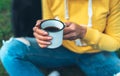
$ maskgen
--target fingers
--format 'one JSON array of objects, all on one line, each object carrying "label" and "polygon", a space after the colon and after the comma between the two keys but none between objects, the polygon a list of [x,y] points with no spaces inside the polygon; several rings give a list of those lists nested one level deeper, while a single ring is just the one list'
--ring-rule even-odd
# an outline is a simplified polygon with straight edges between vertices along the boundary
[{"label": "fingers", "polygon": [[73,40],[77,39],[76,33],[73,32],[65,35],[64,36],[63,38],[66,40]]},{"label": "fingers", "polygon": [[[75,25],[69,22],[68,24],[67,22],[68,26],[64,28],[64,35],[68,34],[75,31]],[[69,24],[70,24],[70,25],[69,26]]]},{"label": "fingers", "polygon": [[36,25],[36,27],[40,27],[40,23],[45,20],[37,20],[36,23],[35,27]]},{"label": "fingers", "polygon": [[37,42],[41,48],[45,48],[49,45],[51,44],[52,37],[48,36],[46,36],[38,35],[36,32],[34,35],[36,39]]},{"label": "fingers", "polygon": [[36,39],[36,40],[38,44],[41,48],[45,48],[49,45],[52,43],[50,42],[52,39],[52,37],[48,36],[48,32],[45,31],[41,29],[40,29],[39,25],[40,27],[40,23],[44,20],[38,20],[36,23],[35,27],[33,27],[33,34]]},{"label": "fingers", "polygon": [[65,29],[64,27],[64,35],[65,35],[71,32],[71,30],[70,29],[66,27]]},{"label": "fingers", "polygon": [[82,38],[84,36],[81,34],[84,34],[84,32],[81,32],[84,30],[82,26],[75,23],[67,22],[66,23],[67,27],[64,28],[64,39],[69,40],[74,40],[78,38]]},{"label": "fingers", "polygon": [[[38,29],[38,27],[35,28],[33,28],[35,32],[33,33],[36,39],[36,40],[41,48],[44,48],[46,47],[52,43],[50,42],[52,40],[52,37],[48,36],[48,33],[40,29]],[[36,29],[37,28],[37,29]]]},{"label": "fingers", "polygon": [[34,33],[34,35],[37,39],[45,41],[48,41],[52,39],[53,38],[47,35],[42,35],[38,33]]},{"label": "fingers", "polygon": [[36,40],[38,43],[38,44],[41,48],[45,48],[49,46],[48,45],[52,44],[51,43],[50,41],[46,42],[48,41],[42,41],[36,38]]},{"label": "fingers", "polygon": [[32,34],[36,33],[44,36],[44,35],[48,35],[48,33],[47,32],[43,30],[38,27],[35,26],[33,29],[34,33]]}]

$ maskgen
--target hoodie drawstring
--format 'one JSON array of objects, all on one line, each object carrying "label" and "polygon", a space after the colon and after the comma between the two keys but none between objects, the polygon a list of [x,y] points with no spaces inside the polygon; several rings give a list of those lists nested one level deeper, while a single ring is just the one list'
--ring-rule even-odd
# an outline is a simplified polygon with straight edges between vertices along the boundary
[{"label": "hoodie drawstring", "polygon": [[[93,13],[92,6],[92,0],[88,0],[88,18],[89,16],[88,21],[88,27],[92,27],[92,17]],[[68,20],[69,19],[69,15],[68,4],[68,0],[64,0],[65,6],[65,19]],[[86,46],[87,44],[83,41],[80,39],[76,39],[75,42],[77,46]]]},{"label": "hoodie drawstring", "polygon": [[89,15],[88,23],[88,27],[92,27],[92,17],[93,13],[92,6],[92,0],[89,0],[88,5],[88,17]]},{"label": "hoodie drawstring", "polygon": [[[88,18],[89,16],[88,21],[88,27],[92,27],[92,14],[93,16],[92,7],[92,0],[88,0]],[[68,0],[64,0],[65,10],[65,19],[69,19],[69,13],[68,4]]]},{"label": "hoodie drawstring", "polygon": [[68,20],[69,19],[69,15],[68,4],[68,0],[64,0],[65,10],[65,19]]}]

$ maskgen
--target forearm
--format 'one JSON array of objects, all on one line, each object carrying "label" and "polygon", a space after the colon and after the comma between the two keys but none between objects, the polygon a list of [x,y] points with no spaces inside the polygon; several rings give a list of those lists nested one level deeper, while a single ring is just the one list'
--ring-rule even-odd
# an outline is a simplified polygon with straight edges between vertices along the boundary
[{"label": "forearm", "polygon": [[117,39],[118,38],[105,33],[103,33],[97,30],[92,28],[88,28],[87,31],[87,32],[84,38],[83,38],[87,43],[89,45],[96,49],[110,51],[114,51],[118,49],[119,49],[120,45],[120,41]]}]

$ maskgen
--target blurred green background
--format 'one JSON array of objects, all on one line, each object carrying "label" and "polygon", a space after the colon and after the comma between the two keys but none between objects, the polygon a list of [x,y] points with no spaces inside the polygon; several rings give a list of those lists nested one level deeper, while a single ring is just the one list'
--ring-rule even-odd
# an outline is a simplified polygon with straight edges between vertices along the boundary
[{"label": "blurred green background", "polygon": [[[13,0],[0,0],[0,48],[2,45],[2,40],[6,40],[10,38],[12,36],[13,36],[11,29],[11,18],[10,20],[11,16],[11,1]],[[3,67],[1,63],[0,64],[0,76],[8,76]],[[117,51],[117,52],[119,55],[120,57],[120,51]],[[65,73],[65,72],[64,71],[64,73]]]},{"label": "blurred green background", "polygon": [[0,45],[0,47],[2,43],[1,42],[3,39],[5,40],[9,38],[11,35],[12,37],[11,24],[10,18],[11,16],[11,12],[10,14],[11,8],[11,0],[0,0]]},{"label": "blurred green background", "polygon": [[[10,14],[11,8],[11,1],[13,0],[0,0],[0,48],[2,44],[2,41],[3,39],[6,40],[10,37],[12,36],[11,25],[10,16],[11,18],[11,12]],[[4,69],[3,68],[1,62],[0,64],[0,76],[8,76]]]}]

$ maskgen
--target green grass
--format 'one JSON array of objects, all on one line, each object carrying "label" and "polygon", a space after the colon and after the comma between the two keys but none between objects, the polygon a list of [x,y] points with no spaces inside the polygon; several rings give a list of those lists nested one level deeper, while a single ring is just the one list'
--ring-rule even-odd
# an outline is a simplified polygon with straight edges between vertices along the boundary
[{"label": "green grass", "polygon": [[[3,39],[6,40],[10,37],[12,36],[11,27],[11,23],[10,19],[11,13],[10,14],[11,5],[11,1],[13,0],[0,0],[0,48],[2,44],[2,41]],[[0,76],[8,76],[6,72],[1,63],[0,64]]]},{"label": "green grass", "polygon": [[0,46],[3,44],[1,42],[3,39],[6,40],[11,36],[12,36],[11,29],[11,23],[10,19],[11,13],[10,14],[11,4],[11,0],[0,0]]}]

